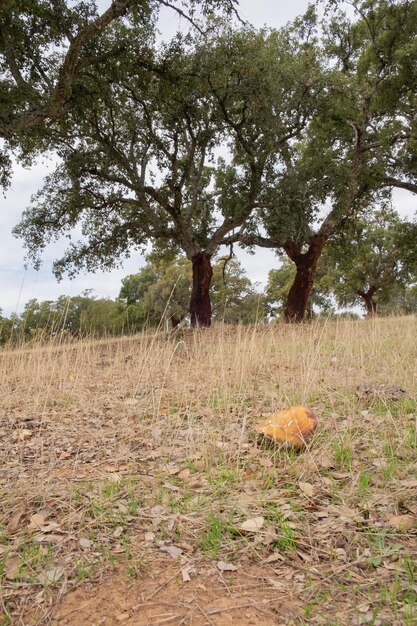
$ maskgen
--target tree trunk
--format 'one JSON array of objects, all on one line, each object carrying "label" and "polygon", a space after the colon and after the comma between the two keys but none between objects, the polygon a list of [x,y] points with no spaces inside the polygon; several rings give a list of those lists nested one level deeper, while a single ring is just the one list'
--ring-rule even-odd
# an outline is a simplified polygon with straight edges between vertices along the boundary
[{"label": "tree trunk", "polygon": [[307,307],[307,303],[313,287],[317,264],[327,240],[327,236],[317,236],[312,237],[307,252],[301,253],[301,245],[297,244],[289,243],[284,246],[285,251],[296,266],[296,275],[288,295],[286,306],[284,310],[285,321],[291,323],[301,323],[304,319]]},{"label": "tree trunk", "polygon": [[192,290],[190,304],[191,326],[194,327],[199,326],[208,328],[211,324],[211,316],[212,312],[210,298],[210,286],[213,273],[211,262],[211,255],[205,252],[201,252],[192,257],[192,272],[193,276],[192,285]]},{"label": "tree trunk", "polygon": [[367,313],[367,317],[374,317],[377,313],[377,303],[372,299],[377,289],[376,287],[370,287],[367,292],[360,290],[357,291],[357,294],[364,300],[366,308]]},{"label": "tree trunk", "polygon": [[183,317],[177,317],[174,315],[172,315],[170,319],[171,323],[173,329],[176,329],[182,321],[183,319]]}]

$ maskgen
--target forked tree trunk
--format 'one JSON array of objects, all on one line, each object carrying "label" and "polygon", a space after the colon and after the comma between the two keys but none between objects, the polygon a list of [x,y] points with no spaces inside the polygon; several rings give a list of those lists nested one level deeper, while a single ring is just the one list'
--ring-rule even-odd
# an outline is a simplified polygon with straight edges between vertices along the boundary
[{"label": "forked tree trunk", "polygon": [[307,303],[313,287],[317,264],[327,240],[327,236],[318,236],[313,237],[306,252],[302,253],[300,244],[287,243],[284,248],[289,257],[296,264],[296,276],[288,294],[286,306],[284,310],[285,321],[291,323],[298,323],[304,320],[307,307]]},{"label": "forked tree trunk", "polygon": [[374,317],[377,313],[377,303],[372,299],[377,289],[376,287],[370,287],[367,292],[360,290],[357,291],[357,294],[364,300],[368,317]]},{"label": "forked tree trunk", "polygon": [[213,273],[211,262],[211,255],[205,252],[201,252],[192,257],[192,290],[190,304],[191,327],[199,326],[208,328],[211,324],[211,317],[212,311],[210,297],[210,286]]}]

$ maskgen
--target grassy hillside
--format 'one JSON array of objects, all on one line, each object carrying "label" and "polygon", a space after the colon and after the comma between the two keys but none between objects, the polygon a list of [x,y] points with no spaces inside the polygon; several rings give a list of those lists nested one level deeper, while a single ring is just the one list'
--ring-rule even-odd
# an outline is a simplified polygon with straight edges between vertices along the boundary
[{"label": "grassy hillside", "polygon": [[[417,624],[417,318],[412,317],[293,326],[215,328],[201,332],[76,343],[1,353],[0,545],[1,625],[10,624],[230,624]],[[298,453],[262,443],[252,432],[255,422],[282,407],[302,403],[312,408],[320,425],[307,450]],[[264,521],[259,532],[239,533],[241,522],[260,516]]]}]

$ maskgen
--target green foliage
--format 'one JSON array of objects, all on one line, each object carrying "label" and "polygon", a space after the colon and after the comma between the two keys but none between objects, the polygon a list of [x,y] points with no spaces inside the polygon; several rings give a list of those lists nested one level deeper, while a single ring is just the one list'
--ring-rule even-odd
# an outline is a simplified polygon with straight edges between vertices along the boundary
[{"label": "green foliage", "polygon": [[[417,192],[416,162],[417,130],[417,3],[382,0],[354,0],[354,18],[343,13],[344,2],[330,1],[321,25],[314,9],[279,31],[229,25],[211,13],[213,9],[233,10],[233,0],[188,1],[186,11],[201,9],[205,19],[199,22],[206,34],[177,35],[170,43],[157,47],[155,29],[159,0],[151,4],[129,0],[113,3],[106,18],[100,17],[92,0],[56,4],[47,0],[5,0],[0,7],[0,98],[2,102],[0,133],[7,141],[0,157],[0,183],[6,186],[10,170],[10,148],[28,157],[49,148],[59,156],[59,165],[30,204],[14,232],[23,238],[31,261],[38,267],[42,251],[49,243],[80,228],[83,237],[71,243],[54,266],[56,275],[100,268],[112,269],[134,249],[144,251],[149,243],[181,250],[190,260],[203,253],[210,259],[223,244],[262,245],[284,249],[296,264],[316,245],[317,255],[304,270],[310,278],[301,290],[307,298],[322,247],[329,237],[335,240],[364,210],[379,200],[389,201],[394,186]],[[108,303],[96,304],[90,313],[103,333],[105,319],[112,318],[112,328],[153,324],[164,315],[177,323],[186,313],[187,271],[185,265],[142,270],[139,277],[126,279],[121,296],[127,306],[110,314]],[[233,287],[213,286],[215,318],[253,320],[263,304],[236,273]],[[271,273],[269,290],[273,311],[282,309],[284,287],[289,285],[290,267]],[[51,326],[47,304],[41,310],[27,311],[30,328],[32,316]],[[243,315],[234,301],[234,292],[247,289]],[[310,298],[328,307],[321,285]],[[412,298],[401,286],[396,298]],[[181,12],[184,3],[173,1],[169,6]],[[377,286],[383,302],[384,290],[393,292],[392,287]]]},{"label": "green foliage", "polygon": [[170,320],[175,327],[187,315],[191,281],[191,263],[184,257],[171,260],[148,255],[147,263],[137,274],[131,275],[122,280],[122,287],[119,294],[119,299],[131,305],[135,305],[138,317],[143,324],[147,323],[151,326],[157,327],[163,319]]},{"label": "green foliage", "polygon": [[[9,318],[0,315],[0,345],[8,342],[63,340],[72,337],[93,336],[100,337],[133,333],[148,328],[157,328],[167,320],[174,327],[188,316],[188,309],[192,280],[191,262],[185,257],[170,256],[164,257],[159,252],[148,255],[146,265],[136,274],[128,276],[122,280],[122,286],[117,300],[93,297],[90,289],[82,295],[72,297],[60,296],[56,301],[39,301],[33,298],[27,302],[20,316],[13,315]],[[237,260],[233,258],[225,265],[225,259],[219,259],[214,265],[213,288],[213,303],[214,319],[227,323],[253,323],[265,318],[264,296],[256,291]]]},{"label": "green foliage", "polygon": [[213,320],[222,321],[233,324],[241,323],[245,324],[252,323],[263,320],[266,315],[265,300],[263,294],[257,292],[237,259],[220,258],[215,264],[213,268],[212,291]]},{"label": "green foliage", "polygon": [[410,314],[417,313],[417,285],[413,285],[409,286],[407,285],[400,289],[394,289],[391,293],[387,302],[378,302],[378,310],[380,314],[390,315],[401,314]]},{"label": "green foliage", "polygon": [[7,343],[10,339],[12,335],[13,327],[13,317],[9,318],[5,317],[1,314],[1,308],[0,311],[0,345]]},{"label": "green foliage", "polygon": [[[192,270],[190,261],[185,257],[177,257],[172,260],[155,255],[149,255],[147,264],[137,273],[123,279],[119,299],[135,307],[142,324],[147,323],[151,326],[157,326],[163,319],[170,320],[174,327],[187,316],[192,282]],[[213,268],[212,291],[213,320],[229,323],[253,323],[265,317],[264,297],[255,290],[238,261],[234,258],[229,260],[222,258],[215,262]]]},{"label": "green foliage", "polygon": [[[70,116],[54,135],[53,145],[60,157],[60,165],[46,180],[44,187],[33,199],[14,232],[24,239],[30,260],[38,267],[41,252],[51,241],[70,234],[77,225],[84,235],[79,241],[70,243],[63,257],[53,264],[58,277],[67,271],[71,276],[81,269],[113,268],[134,249],[143,251],[150,242],[178,248],[191,260],[211,259],[222,245],[238,241],[245,227],[256,228],[256,221],[250,222],[257,206],[263,202],[269,179],[286,161],[288,137],[299,139],[324,87],[315,43],[306,33],[299,45],[299,28],[257,32],[248,26],[235,30],[218,19],[208,21],[211,31],[208,37],[177,37],[171,44],[155,49],[152,28],[130,22],[113,24],[100,38],[100,59],[86,81],[77,82],[77,97],[72,104]],[[211,271],[205,264],[203,286],[195,286],[190,306],[192,323],[211,323],[207,276]],[[244,320],[255,319],[263,305],[255,293],[247,293]],[[226,300],[231,303],[230,294],[219,288],[218,316],[222,316]],[[237,308],[228,304],[225,313],[235,320],[242,318]],[[167,301],[168,294],[164,290],[154,296],[159,302]],[[181,319],[181,310],[171,312],[173,319]],[[227,157],[217,160],[220,149]],[[193,272],[198,275],[198,266],[195,262]]]},{"label": "green foliage", "polygon": [[141,326],[135,325],[133,320],[129,321],[127,313],[128,307],[124,307],[121,303],[106,299],[98,299],[85,295],[71,297],[61,296],[55,301],[39,301],[35,299],[28,301],[21,315],[1,319],[1,343],[37,340],[65,339],[70,337],[116,335],[126,332],[138,330]]},{"label": "green foliage", "polygon": [[413,284],[417,279],[417,261],[415,249],[415,240],[412,235],[416,225],[402,221],[397,213],[389,207],[383,207],[372,212],[368,212],[353,220],[346,222],[343,229],[331,239],[321,260],[321,284],[333,292],[340,307],[366,302],[369,313],[373,311],[370,305],[380,303],[385,306],[386,311],[398,309],[403,302],[405,312],[411,312],[415,306],[413,299],[415,288]]},{"label": "green foliage", "polygon": [[[195,47],[190,52],[179,36],[171,45],[155,50],[152,43],[152,35],[140,25],[122,22],[113,25],[100,40],[103,61],[98,64],[93,76],[79,86],[69,120],[61,126],[53,141],[62,163],[46,180],[44,188],[33,200],[16,232],[25,239],[32,261],[39,263],[39,252],[52,240],[69,233],[78,223],[82,227],[84,239],[70,244],[64,257],[54,265],[57,276],[68,270],[71,275],[83,266],[90,271],[98,267],[111,268],[133,248],[142,249],[149,240],[175,242],[190,258],[204,249],[214,254],[227,234],[240,225],[247,214],[246,203],[236,216],[220,208],[220,221],[215,217],[215,199],[213,191],[213,167],[217,146],[225,142],[225,125],[223,107],[233,107],[235,96],[230,96],[220,105],[201,66],[202,56]],[[228,75],[219,77],[225,81],[234,68],[227,67]],[[253,183],[250,175],[245,190]],[[216,69],[206,68],[211,72],[216,76]],[[138,64],[138,58],[147,62]]]},{"label": "green foliage", "polygon": [[[119,41],[115,32],[122,25],[138,32],[147,32],[153,46],[152,31],[162,2],[158,0],[151,3],[138,0],[121,0],[114,2],[100,14],[95,0],[58,1],[50,0],[3,0],[0,5],[0,99],[2,104],[0,116],[0,136],[7,141],[0,152],[0,185],[6,187],[9,183],[11,172],[10,150],[19,149],[26,158],[46,149],[53,143],[57,120],[68,120],[81,94],[92,87],[92,77],[100,75],[104,58],[122,58],[126,51],[125,41]],[[173,0],[169,5],[171,10],[180,14],[192,16],[196,9],[204,15],[216,10],[229,14],[234,11],[234,0],[206,0],[202,2]],[[146,63],[149,59],[143,53],[137,57],[138,63]]]},{"label": "green foliage", "polygon": [[[310,278],[308,287],[292,293],[292,307],[296,298],[301,302],[314,280],[315,264],[328,237],[344,231],[347,220],[353,220],[364,210],[378,201],[389,201],[393,188],[398,187],[417,192],[416,164],[417,20],[416,2],[391,2],[383,0],[358,0],[353,3],[355,10],[353,20],[343,13],[344,2],[330,3],[323,22],[318,30],[312,11],[289,27],[289,32],[298,37],[297,51],[303,61],[298,71],[303,78],[307,95],[303,112],[301,132],[289,133],[279,141],[267,167],[268,174],[258,210],[253,213],[240,240],[247,245],[262,245],[275,249],[283,248],[295,263],[306,261]],[[290,277],[283,273],[276,277],[282,288]],[[269,124],[269,136],[280,133],[280,126]],[[259,235],[258,223],[263,224],[267,237]],[[308,54],[315,61],[307,63]],[[312,75],[308,75],[308,68],[314,68]]]},{"label": "green foliage", "polygon": [[[296,270],[295,265],[287,257],[283,257],[279,268],[270,270],[268,274],[268,280],[266,290],[266,298],[269,314],[275,317],[283,314],[289,290],[294,281]],[[311,317],[313,314],[313,308],[317,311],[329,314],[333,313],[331,297],[331,293],[322,286],[319,279],[316,283],[308,300],[307,309]]]}]

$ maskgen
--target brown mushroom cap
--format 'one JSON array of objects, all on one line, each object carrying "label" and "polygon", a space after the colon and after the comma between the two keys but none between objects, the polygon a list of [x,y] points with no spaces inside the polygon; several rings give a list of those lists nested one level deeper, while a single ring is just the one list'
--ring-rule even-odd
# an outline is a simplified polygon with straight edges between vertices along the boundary
[{"label": "brown mushroom cap", "polygon": [[317,426],[317,419],[310,409],[302,406],[294,406],[296,407],[286,408],[275,413],[256,425],[255,429],[266,437],[275,441],[284,442],[299,448],[303,447],[308,440],[313,434]]}]

